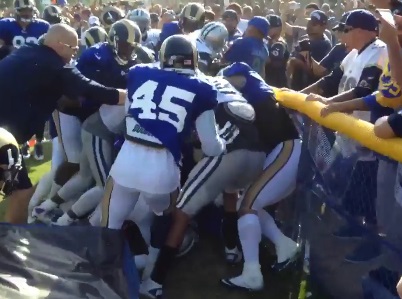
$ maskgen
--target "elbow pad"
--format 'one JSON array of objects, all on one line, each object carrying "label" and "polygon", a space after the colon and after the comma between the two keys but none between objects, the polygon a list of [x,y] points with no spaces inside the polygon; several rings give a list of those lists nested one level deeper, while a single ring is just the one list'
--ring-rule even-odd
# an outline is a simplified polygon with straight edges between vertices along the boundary
[{"label": "elbow pad", "polygon": [[240,101],[231,101],[233,102],[229,102],[223,103],[225,111],[230,115],[236,119],[245,122],[250,123],[254,122],[255,118],[255,113],[254,109],[249,103]]}]

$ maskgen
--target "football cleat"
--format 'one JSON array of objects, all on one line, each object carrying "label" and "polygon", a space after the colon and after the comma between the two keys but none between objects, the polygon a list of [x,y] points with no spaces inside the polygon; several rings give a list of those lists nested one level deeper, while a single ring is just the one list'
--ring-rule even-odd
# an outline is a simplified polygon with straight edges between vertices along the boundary
[{"label": "football cleat", "polygon": [[221,281],[222,284],[227,287],[232,288],[248,291],[260,291],[263,289],[264,285],[263,277],[260,271],[256,271],[256,272],[250,275],[242,274],[238,276],[233,278],[223,279]]},{"label": "football cleat", "polygon": [[143,281],[140,286],[139,293],[147,298],[157,299],[161,299],[163,293],[162,286],[151,279],[150,278],[148,279]]}]

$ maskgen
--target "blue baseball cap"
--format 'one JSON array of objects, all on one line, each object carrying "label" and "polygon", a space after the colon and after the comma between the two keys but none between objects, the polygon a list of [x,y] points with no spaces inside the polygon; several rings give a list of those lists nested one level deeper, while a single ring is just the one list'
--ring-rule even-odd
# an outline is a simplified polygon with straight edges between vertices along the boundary
[{"label": "blue baseball cap", "polygon": [[268,36],[270,25],[269,21],[265,18],[260,16],[255,16],[248,22],[248,26],[252,26],[259,30],[264,37]]},{"label": "blue baseball cap", "polygon": [[271,28],[277,28],[282,26],[282,21],[280,17],[280,16],[273,14],[269,14],[271,15],[267,15],[267,17],[266,17],[269,22]]},{"label": "blue baseball cap", "polygon": [[378,30],[378,22],[374,15],[370,12],[368,10],[358,9],[350,12],[346,20],[345,25],[346,27],[350,27],[356,29],[360,29],[368,31],[372,31],[377,32]]},{"label": "blue baseball cap", "polygon": [[327,25],[328,21],[328,17],[327,16],[323,11],[319,10],[314,10],[316,11],[312,11],[309,18],[306,19],[313,21],[311,22],[317,23],[321,25]]},{"label": "blue baseball cap", "polygon": [[350,13],[351,12],[347,12],[343,14],[337,25],[332,28],[333,31],[343,31],[345,27],[346,20],[348,17]]}]

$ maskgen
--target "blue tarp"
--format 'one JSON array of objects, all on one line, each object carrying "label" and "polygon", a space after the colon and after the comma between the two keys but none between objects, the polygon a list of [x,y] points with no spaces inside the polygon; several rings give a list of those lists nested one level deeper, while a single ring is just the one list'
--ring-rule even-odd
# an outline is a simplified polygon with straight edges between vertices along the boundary
[{"label": "blue tarp", "polygon": [[44,298],[49,299],[74,298],[137,299],[139,283],[138,274],[129,249],[121,232],[116,230],[83,226],[63,227],[48,227],[39,225],[27,226],[16,226],[5,224],[0,224],[0,298],[15,299],[34,299]]}]

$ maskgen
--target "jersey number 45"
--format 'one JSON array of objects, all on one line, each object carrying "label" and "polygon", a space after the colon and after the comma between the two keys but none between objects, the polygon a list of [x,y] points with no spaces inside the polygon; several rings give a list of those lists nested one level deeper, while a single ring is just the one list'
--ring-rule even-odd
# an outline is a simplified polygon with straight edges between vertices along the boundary
[{"label": "jersey number 45", "polygon": [[[141,112],[138,114],[138,118],[142,119],[166,121],[175,127],[178,133],[179,133],[183,130],[187,112],[186,108],[176,103],[172,102],[173,99],[179,99],[192,104],[196,94],[190,92],[173,86],[166,86],[160,100],[156,98],[155,92],[159,85],[158,81],[148,80],[137,89],[132,96],[132,103],[129,110],[140,108]],[[159,113],[155,113],[158,107]]]}]

